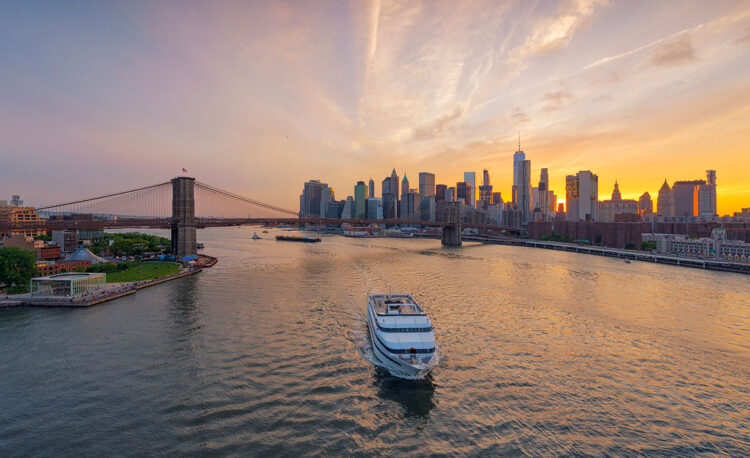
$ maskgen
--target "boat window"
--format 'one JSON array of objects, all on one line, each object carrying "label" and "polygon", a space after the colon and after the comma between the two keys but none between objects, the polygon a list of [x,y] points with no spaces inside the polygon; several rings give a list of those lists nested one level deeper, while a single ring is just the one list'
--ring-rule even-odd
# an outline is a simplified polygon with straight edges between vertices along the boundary
[{"label": "boat window", "polygon": [[381,327],[378,323],[378,329],[384,332],[393,333],[416,333],[431,332],[435,329],[432,327],[400,327],[396,328],[390,327]]}]

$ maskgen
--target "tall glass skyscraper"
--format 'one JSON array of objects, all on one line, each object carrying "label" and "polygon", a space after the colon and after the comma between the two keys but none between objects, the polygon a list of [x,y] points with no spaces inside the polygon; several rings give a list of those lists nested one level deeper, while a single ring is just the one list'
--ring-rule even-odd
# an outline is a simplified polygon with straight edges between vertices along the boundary
[{"label": "tall glass skyscraper", "polygon": [[368,189],[364,182],[365,181],[358,181],[354,189],[354,218],[366,218],[366,201],[368,197]]},{"label": "tall glass skyscraper", "polygon": [[477,187],[476,184],[477,183],[476,178],[476,172],[464,172],[464,182],[469,183],[471,187],[468,198],[467,205],[475,206],[476,202]]}]

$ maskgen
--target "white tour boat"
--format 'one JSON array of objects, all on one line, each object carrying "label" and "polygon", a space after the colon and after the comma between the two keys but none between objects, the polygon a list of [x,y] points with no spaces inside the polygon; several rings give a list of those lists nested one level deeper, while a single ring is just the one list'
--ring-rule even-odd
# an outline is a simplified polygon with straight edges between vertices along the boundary
[{"label": "white tour boat", "polygon": [[403,294],[372,294],[367,296],[367,319],[374,355],[395,375],[407,378],[424,378],[438,362],[434,329],[429,317],[411,295]]}]

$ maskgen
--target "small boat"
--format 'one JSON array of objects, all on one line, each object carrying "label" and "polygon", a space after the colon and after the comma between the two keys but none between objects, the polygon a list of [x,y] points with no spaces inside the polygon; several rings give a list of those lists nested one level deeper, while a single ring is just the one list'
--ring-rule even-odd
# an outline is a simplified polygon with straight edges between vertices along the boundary
[{"label": "small boat", "polygon": [[439,360],[437,353],[434,329],[429,318],[422,307],[409,294],[372,294],[367,296],[367,321],[374,354],[394,376],[411,379],[420,379],[427,375],[437,364]]},{"label": "small boat", "polygon": [[277,235],[275,240],[284,241],[292,241],[299,242],[312,243],[321,242],[321,238],[314,238],[307,236],[293,236]]},{"label": "small boat", "polygon": [[256,232],[255,231],[252,237],[253,240],[258,240],[262,238],[258,236]]},{"label": "small boat", "polygon": [[625,259],[624,262],[629,264],[632,262],[628,259]]}]

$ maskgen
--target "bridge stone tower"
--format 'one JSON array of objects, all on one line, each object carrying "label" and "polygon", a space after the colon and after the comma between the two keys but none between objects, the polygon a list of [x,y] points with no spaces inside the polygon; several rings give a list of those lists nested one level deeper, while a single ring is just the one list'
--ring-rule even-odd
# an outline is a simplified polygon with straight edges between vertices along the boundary
[{"label": "bridge stone tower", "polygon": [[195,203],[194,190],[195,178],[187,177],[176,177],[171,180],[173,197],[172,208],[171,237],[172,253],[179,258],[186,256],[193,256],[197,255],[196,238]]},{"label": "bridge stone tower", "polygon": [[446,226],[442,227],[442,244],[445,246],[462,246],[461,208],[462,202],[447,202],[446,214],[446,221],[450,223],[454,223],[454,225]]}]

